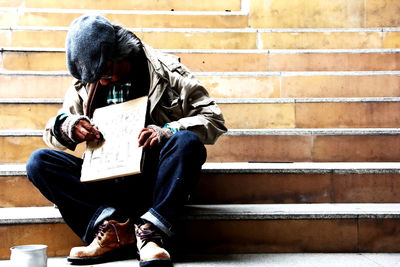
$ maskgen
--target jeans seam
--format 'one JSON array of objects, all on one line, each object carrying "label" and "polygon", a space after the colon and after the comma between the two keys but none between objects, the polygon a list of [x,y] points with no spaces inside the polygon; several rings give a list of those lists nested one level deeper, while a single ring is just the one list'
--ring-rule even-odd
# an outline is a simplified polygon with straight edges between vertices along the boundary
[{"label": "jeans seam", "polygon": [[171,230],[172,226],[169,222],[164,219],[164,218],[153,209],[152,208],[142,216],[141,219],[145,221],[150,222],[158,228],[164,233],[168,236],[170,237],[174,235],[174,232]]},{"label": "jeans seam", "polygon": [[155,209],[151,208],[149,212],[155,216],[155,217],[161,221],[161,223],[165,225],[165,227],[171,231],[172,226],[163,216],[158,213]]}]

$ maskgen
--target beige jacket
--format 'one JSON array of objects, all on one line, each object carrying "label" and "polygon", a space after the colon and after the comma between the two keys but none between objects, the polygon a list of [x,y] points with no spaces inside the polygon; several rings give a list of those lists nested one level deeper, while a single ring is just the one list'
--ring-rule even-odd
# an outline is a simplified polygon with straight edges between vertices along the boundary
[{"label": "beige jacket", "polygon": [[[179,62],[179,58],[173,55],[161,53],[156,51],[143,43],[148,62],[150,75],[150,87],[149,94],[150,116],[155,123],[162,128],[168,122],[170,127],[182,130],[189,130],[195,132],[205,144],[214,144],[217,138],[228,130],[224,125],[223,115],[213,99],[210,98],[206,90],[194,76],[190,73],[186,67]],[[70,116],[74,116],[78,117],[85,116],[89,90],[90,85],[75,80],[73,86],[70,87],[66,93],[63,105],[58,114],[65,113]],[[67,148],[58,141],[53,134],[53,130],[56,116],[47,121],[43,138],[45,142],[49,147],[62,150]]]}]

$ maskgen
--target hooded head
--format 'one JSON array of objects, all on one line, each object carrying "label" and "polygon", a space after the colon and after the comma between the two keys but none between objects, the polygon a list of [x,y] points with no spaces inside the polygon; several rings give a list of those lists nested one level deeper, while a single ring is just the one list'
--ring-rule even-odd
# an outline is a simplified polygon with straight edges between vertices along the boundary
[{"label": "hooded head", "polygon": [[107,60],[111,60],[114,50],[116,37],[113,25],[104,17],[97,15],[84,15],[74,20],[71,25],[68,32],[65,45],[66,49],[66,55],[67,67],[72,76],[81,81],[92,83],[99,80],[105,69]]}]

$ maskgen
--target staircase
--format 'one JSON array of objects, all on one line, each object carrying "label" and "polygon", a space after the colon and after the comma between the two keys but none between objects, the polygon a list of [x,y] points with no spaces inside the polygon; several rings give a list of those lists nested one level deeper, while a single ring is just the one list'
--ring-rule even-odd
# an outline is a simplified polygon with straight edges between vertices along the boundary
[{"label": "staircase", "polygon": [[[46,147],[42,140],[42,130],[47,120],[61,107],[63,95],[72,81],[65,68],[64,42],[68,26],[74,18],[95,9],[113,22],[132,29],[142,40],[157,49],[178,55],[203,83],[222,109],[229,132],[220,138],[214,146],[208,146],[208,159],[203,169],[202,177],[185,215],[182,231],[186,239],[186,246],[177,249],[185,253],[360,252],[400,252],[400,31],[399,2],[392,0],[354,0],[350,1],[296,0],[190,0],[159,1],[149,0],[94,1],[11,0],[0,2],[0,177],[0,259],[8,259],[10,246],[33,243],[47,244],[49,257],[68,255],[71,246],[82,245],[80,241],[65,224],[58,212],[26,179],[25,164],[34,149]],[[85,148],[81,144],[73,155],[81,155]]]}]

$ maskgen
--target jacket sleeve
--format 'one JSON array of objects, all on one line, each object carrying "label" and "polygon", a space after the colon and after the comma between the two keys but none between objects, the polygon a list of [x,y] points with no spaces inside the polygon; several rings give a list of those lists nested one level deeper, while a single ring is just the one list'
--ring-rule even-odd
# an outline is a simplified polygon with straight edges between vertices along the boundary
[{"label": "jacket sleeve", "polygon": [[75,141],[68,137],[68,134],[61,132],[62,124],[66,123],[70,123],[70,124],[79,119],[84,118],[83,105],[82,100],[78,93],[79,85],[81,90],[84,90],[83,86],[79,81],[75,81],[73,85],[69,87],[65,95],[63,104],[62,108],[58,111],[56,116],[50,118],[45,127],[43,135],[43,139],[46,144],[51,148],[59,150],[63,150],[68,149],[75,150],[77,144]]},{"label": "jacket sleeve", "polygon": [[219,136],[226,132],[225,122],[221,111],[215,102],[209,95],[207,91],[201,83],[181,64],[170,76],[170,85],[176,89],[180,94],[179,98],[182,106],[183,118],[179,119],[179,120],[168,123],[169,127],[181,130],[189,130],[195,132],[205,144],[214,144]]}]

